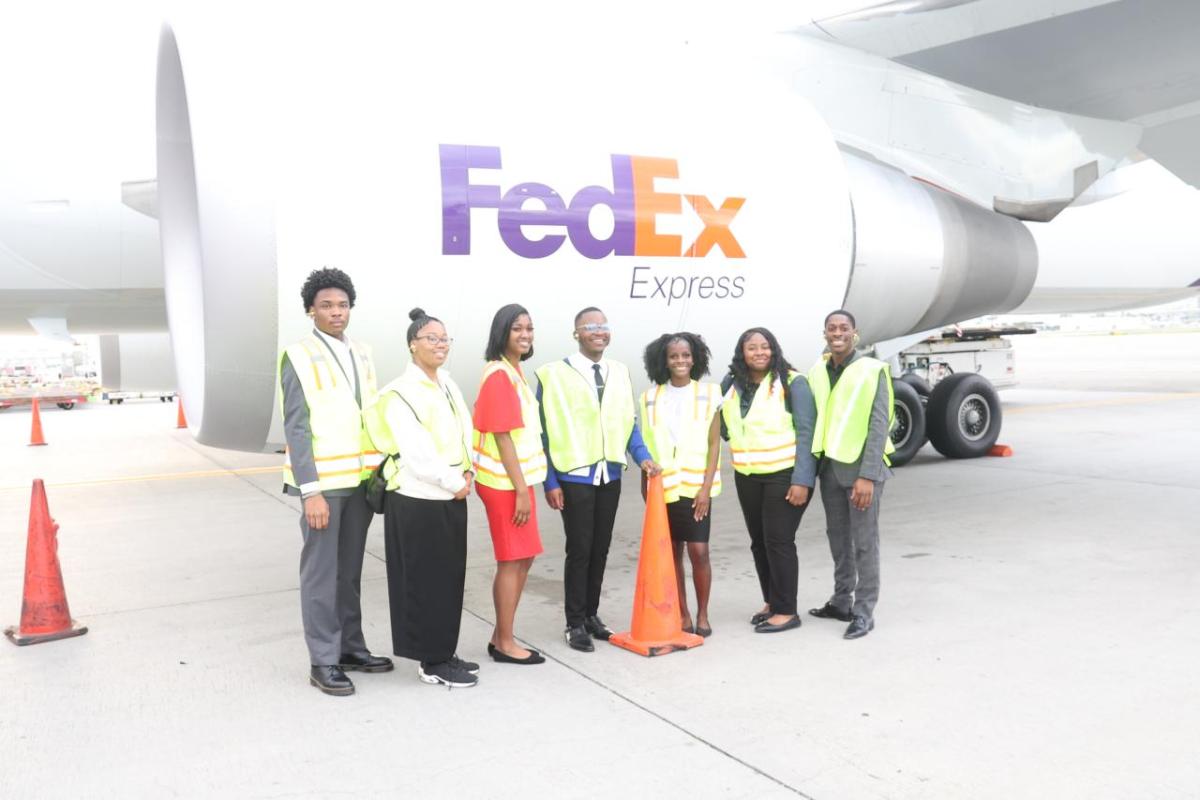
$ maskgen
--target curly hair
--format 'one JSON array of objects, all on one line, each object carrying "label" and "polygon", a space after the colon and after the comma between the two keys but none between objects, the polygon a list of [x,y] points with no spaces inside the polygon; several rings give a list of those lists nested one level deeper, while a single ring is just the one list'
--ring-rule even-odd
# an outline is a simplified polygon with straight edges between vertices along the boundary
[{"label": "curly hair", "polygon": [[710,349],[700,335],[689,332],[675,332],[661,335],[646,346],[644,353],[644,366],[649,379],[656,384],[664,384],[670,381],[670,372],[667,362],[667,349],[672,343],[681,342],[687,344],[692,355],[693,363],[690,375],[691,379],[698,380],[709,372]]},{"label": "curly hair", "polygon": [[342,290],[347,294],[350,306],[354,307],[356,299],[356,293],[352,281],[348,275],[340,269],[328,267],[311,271],[302,287],[301,292],[305,313],[313,308],[316,296],[321,290],[331,288]]},{"label": "curly hair", "polygon": [[763,335],[771,349],[771,358],[767,369],[768,375],[774,375],[787,393],[788,387],[787,374],[794,368],[786,359],[776,338],[767,328],[755,327],[745,331],[738,339],[732,361],[729,366],[729,370],[740,393],[745,394],[751,384],[749,369],[744,357],[744,343],[755,334]]},{"label": "curly hair", "polygon": [[[514,303],[503,306],[496,313],[491,324],[488,340],[485,351],[485,361],[491,361],[500,360],[505,353],[511,329],[521,315],[530,316],[528,311],[523,306]],[[532,346],[528,352],[520,357],[522,361],[528,360],[533,354]]]}]

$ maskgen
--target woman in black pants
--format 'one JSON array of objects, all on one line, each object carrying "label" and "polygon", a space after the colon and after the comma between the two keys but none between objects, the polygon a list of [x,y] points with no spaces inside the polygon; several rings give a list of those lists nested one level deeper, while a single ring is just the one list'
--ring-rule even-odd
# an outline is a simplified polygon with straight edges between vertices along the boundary
[{"label": "woman in black pants", "polygon": [[728,374],[723,381],[722,430],[730,445],[737,494],[750,536],[752,552],[765,606],[750,618],[758,633],[774,633],[801,626],[797,610],[798,563],[794,538],[815,483],[816,459],[811,451],[816,414],[813,397],[805,377],[792,369],[773,334],[763,327],[750,328],[739,337]]},{"label": "woman in black pants", "polygon": [[467,509],[465,500],[473,485],[471,414],[460,391],[443,366],[453,343],[441,321],[413,308],[406,337],[412,358],[406,370],[380,392],[378,403],[367,416],[371,437],[380,451],[396,455],[383,467],[386,484],[384,534],[394,654],[418,661],[418,677],[425,683],[461,687],[475,686],[479,664],[461,659],[456,654],[462,612],[467,550]]}]

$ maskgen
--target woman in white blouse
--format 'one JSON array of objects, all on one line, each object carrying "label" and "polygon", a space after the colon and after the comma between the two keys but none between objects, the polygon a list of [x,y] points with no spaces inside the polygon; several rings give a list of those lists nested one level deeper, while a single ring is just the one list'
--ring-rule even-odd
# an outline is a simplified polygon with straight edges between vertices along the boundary
[{"label": "woman in white blouse", "polygon": [[385,547],[394,654],[419,661],[418,675],[423,682],[463,688],[477,683],[478,664],[459,659],[456,652],[461,619],[466,566],[467,495],[471,492],[474,475],[471,462],[471,414],[458,387],[444,368],[452,342],[442,322],[418,308],[411,311],[407,339],[412,359],[404,373],[381,390],[378,402],[369,418],[372,438],[379,449],[392,457],[383,467],[388,489],[385,501]]},{"label": "woman in white blouse", "polygon": [[[683,630],[706,637],[712,634],[708,613],[712,571],[709,556],[710,515],[711,499],[721,492],[719,464],[721,388],[716,384],[699,382],[708,372],[710,352],[702,337],[694,333],[682,332],[662,335],[647,346],[643,357],[646,371],[653,384],[639,399],[642,435],[654,461],[662,467],[663,482],[674,555]],[[686,545],[691,564],[697,603],[695,625],[689,612],[683,570],[683,554]]]}]

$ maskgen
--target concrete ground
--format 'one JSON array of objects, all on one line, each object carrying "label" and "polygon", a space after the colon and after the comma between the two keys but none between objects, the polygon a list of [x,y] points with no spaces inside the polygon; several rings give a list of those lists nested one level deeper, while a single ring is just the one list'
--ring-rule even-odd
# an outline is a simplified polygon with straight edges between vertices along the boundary
[{"label": "concrete ground", "polygon": [[[279,494],[278,458],[202,448],[174,426],[175,408],[155,402],[44,411],[48,448],[28,448],[29,411],[0,412],[0,625],[19,619],[30,479],[46,479],[71,609],[91,630],[81,638],[22,648],[0,641],[0,797],[611,797],[1010,798],[1015,797],[1180,798],[1200,795],[1200,522],[1200,333],[1119,337],[1034,336],[1017,344],[1022,387],[1005,392],[1004,435],[1014,458],[950,462],[927,449],[887,485],[883,508],[883,590],[874,633],[856,642],[842,641],[843,624],[806,617],[801,630],[774,636],[755,635],[746,620],[761,604],[733,487],[714,503],[712,637],[696,650],[648,660],[607,645],[588,655],[569,650],[561,638],[562,524],[544,505],[540,509],[546,554],[535,565],[518,618],[518,633],[550,661],[530,668],[488,662],[493,564],[482,507],[472,500],[466,605],[459,653],[483,664],[478,688],[450,691],[420,684],[410,661],[387,675],[357,675],[357,696],[331,699],[309,687],[297,596],[298,504]],[[626,625],[633,592],[642,505],[633,480],[627,480],[601,611],[614,627]],[[820,605],[832,585],[820,503],[810,509],[798,534],[801,605]],[[377,518],[368,545],[363,604],[368,642],[378,653],[390,650],[381,520]]]}]

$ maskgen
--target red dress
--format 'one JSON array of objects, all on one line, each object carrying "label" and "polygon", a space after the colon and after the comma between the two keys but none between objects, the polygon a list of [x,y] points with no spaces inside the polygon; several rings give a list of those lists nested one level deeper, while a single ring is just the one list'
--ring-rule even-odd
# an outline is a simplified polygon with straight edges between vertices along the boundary
[{"label": "red dress", "polygon": [[[531,505],[530,517],[524,526],[518,527],[512,523],[516,500],[516,490],[500,490],[477,483],[475,487],[485,507],[496,561],[511,561],[534,557],[543,551],[538,530],[536,500],[533,487],[528,487]],[[496,371],[482,384],[474,406],[473,427],[483,433],[498,433],[507,432],[524,427],[519,396],[504,371]]]}]

